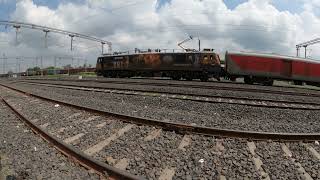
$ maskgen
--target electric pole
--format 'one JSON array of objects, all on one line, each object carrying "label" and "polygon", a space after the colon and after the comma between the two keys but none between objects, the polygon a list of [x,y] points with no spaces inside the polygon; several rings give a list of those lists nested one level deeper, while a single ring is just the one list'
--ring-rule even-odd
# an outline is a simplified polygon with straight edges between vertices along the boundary
[{"label": "electric pole", "polygon": [[87,72],[87,59],[85,57],[85,72]]},{"label": "electric pole", "polygon": [[42,30],[45,32],[45,48],[49,47],[48,46],[47,42],[48,34],[50,31],[45,29],[46,30]]},{"label": "electric pole", "polygon": [[42,56],[40,57],[41,59],[40,58],[41,61],[41,76],[43,76],[43,65]]},{"label": "electric pole", "polygon": [[3,53],[3,74],[6,74],[6,62],[5,53]]},{"label": "electric pole", "polygon": [[75,35],[70,34],[69,35],[71,39],[71,51],[73,51],[73,42],[74,38],[73,40],[74,36]]},{"label": "electric pole", "polygon": [[16,25],[12,26],[16,29],[16,37],[15,35],[16,41],[16,45],[18,45],[18,32],[21,27],[20,25]]},{"label": "electric pole", "polygon": [[56,56],[54,56],[54,75],[56,75]]},{"label": "electric pole", "polygon": [[106,43],[102,42],[101,43],[102,54],[101,52],[102,56],[104,52],[104,44]]}]

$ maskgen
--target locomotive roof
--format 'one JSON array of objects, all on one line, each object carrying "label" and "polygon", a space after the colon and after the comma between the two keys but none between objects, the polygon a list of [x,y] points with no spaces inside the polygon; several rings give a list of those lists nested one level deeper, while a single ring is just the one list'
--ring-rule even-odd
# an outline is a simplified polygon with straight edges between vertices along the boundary
[{"label": "locomotive roof", "polygon": [[206,54],[210,53],[212,54],[216,54],[215,52],[211,51],[191,51],[189,52],[144,52],[138,53],[140,52],[134,53],[129,53],[113,54],[104,54],[100,57],[104,57],[121,56],[135,55],[148,54]]},{"label": "locomotive roof", "polygon": [[226,54],[233,54],[247,56],[256,56],[260,57],[275,58],[279,58],[289,60],[301,61],[305,61],[317,63],[320,63],[320,61],[319,60],[303,58],[299,57],[283,55],[271,53],[265,53],[249,52],[228,52],[227,50]]}]

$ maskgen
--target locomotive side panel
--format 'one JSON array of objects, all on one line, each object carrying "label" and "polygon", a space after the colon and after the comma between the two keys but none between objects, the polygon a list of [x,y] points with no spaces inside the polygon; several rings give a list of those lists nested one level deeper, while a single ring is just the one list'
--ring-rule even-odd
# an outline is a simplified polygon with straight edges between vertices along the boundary
[{"label": "locomotive side panel", "polygon": [[97,69],[110,70],[146,70],[150,69],[155,70],[181,70],[196,71],[200,71],[204,68],[207,68],[213,65],[217,65],[220,66],[220,62],[216,54],[212,53],[207,53],[209,54],[203,53],[200,54],[196,53],[163,53],[161,54],[151,53],[149,54],[140,54],[120,56],[113,56],[101,57],[102,61],[101,63],[97,62]]},{"label": "locomotive side panel", "polygon": [[114,55],[106,56],[98,58],[97,65],[97,74],[102,75],[106,77],[121,77],[144,76],[159,76],[170,77],[174,79],[178,79],[183,78],[190,80],[195,79],[200,79],[206,81],[210,77],[218,77],[221,71],[220,62],[218,55],[212,52],[188,52],[186,53],[151,53],[123,55]]}]

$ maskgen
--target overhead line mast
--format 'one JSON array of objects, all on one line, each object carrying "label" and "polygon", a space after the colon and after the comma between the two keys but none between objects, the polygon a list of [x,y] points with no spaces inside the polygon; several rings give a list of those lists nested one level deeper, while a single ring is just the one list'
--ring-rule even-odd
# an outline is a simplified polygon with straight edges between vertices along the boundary
[{"label": "overhead line mast", "polygon": [[315,39],[301,43],[296,45],[297,54],[295,55],[299,56],[300,48],[303,47],[304,47],[305,51],[305,58],[307,58],[307,46],[315,44],[320,43],[320,38],[317,38]]},{"label": "overhead line mast", "polygon": [[108,41],[91,36],[86,35],[69,31],[43,26],[33,24],[29,23],[20,22],[14,21],[6,21],[0,20],[0,25],[11,26],[15,28],[16,30],[16,44],[17,42],[17,38],[18,30],[21,28],[27,28],[31,29],[42,30],[44,33],[45,31],[45,45],[47,48],[47,37],[49,32],[62,34],[67,35],[71,38],[71,51],[73,50],[72,43],[74,37],[76,37],[84,39],[101,43],[102,47],[101,53],[102,52],[103,54],[103,45],[106,44],[108,45],[108,50],[110,54],[112,51],[112,43]]}]

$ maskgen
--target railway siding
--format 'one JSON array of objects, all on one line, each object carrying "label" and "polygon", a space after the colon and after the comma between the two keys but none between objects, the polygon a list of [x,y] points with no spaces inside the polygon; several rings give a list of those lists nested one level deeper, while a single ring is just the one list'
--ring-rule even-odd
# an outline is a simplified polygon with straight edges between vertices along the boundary
[{"label": "railway siding", "polygon": [[53,84],[71,86],[85,86],[94,88],[103,88],[118,91],[129,91],[129,92],[133,90],[138,91],[147,91],[159,93],[179,93],[189,95],[209,95],[225,97],[257,98],[269,100],[277,100],[303,102],[308,103],[312,102],[316,103],[320,103],[320,99],[313,97],[319,97],[320,93],[317,91],[315,92],[310,90],[298,91],[292,89],[269,89],[265,86],[253,86],[257,88],[254,88],[243,85],[239,87],[235,86],[223,86],[221,87],[217,85],[212,86],[202,85],[196,85],[180,83],[175,83],[171,84],[165,83],[156,83],[158,84],[147,82],[135,83],[131,82],[125,83],[125,81],[117,82],[99,82],[91,81],[93,82],[79,81],[81,82],[73,81],[12,81],[15,83],[41,83],[44,85],[49,84]]},{"label": "railway siding", "polygon": [[146,97],[122,95],[110,93],[106,94],[97,92],[85,92],[77,90],[69,90],[50,87],[41,87],[29,85],[15,84],[9,85],[38,95],[50,97],[54,99],[65,101],[84,106],[95,108],[106,111],[111,111],[116,113],[139,117],[156,119],[160,120],[190,124],[194,124],[203,126],[252,131],[250,130],[273,132],[289,132],[314,133],[319,132],[319,123],[318,118],[320,115],[320,111],[297,110],[283,109],[271,109],[260,107],[249,107],[241,105],[217,104],[194,102],[186,102],[182,100],[170,99],[163,97]]},{"label": "railway siding", "polygon": [[86,91],[93,92],[97,92],[117,94],[144,96],[159,97],[171,99],[186,100],[198,102],[218,103],[237,104],[249,106],[271,108],[276,108],[280,109],[282,108],[287,109],[310,110],[320,110],[320,103],[310,102],[293,101],[283,100],[277,100],[261,98],[236,97],[236,96],[226,97],[218,95],[219,96],[213,95],[206,95],[186,94],[188,95],[180,94],[176,94],[169,92],[161,93],[150,91],[152,92],[137,90],[139,91],[132,90],[128,90],[104,89],[93,87],[92,88],[84,86],[55,85],[51,84],[47,84],[27,83],[27,84],[44,86],[48,87],[52,87],[66,89]]},{"label": "railway siding", "polygon": [[[34,120],[36,115],[38,120],[34,122],[41,125],[42,124],[50,123],[46,129],[55,134],[63,133],[67,136],[60,135],[60,139],[73,138],[81,133],[85,134],[78,138],[74,146],[84,151],[100,142],[108,140],[108,144],[102,143],[106,145],[91,155],[102,162],[106,162],[113,166],[127,171],[133,174],[141,175],[147,178],[162,179],[168,178],[181,179],[203,178],[238,179],[264,179],[269,176],[272,179],[279,175],[274,172],[280,172],[281,177],[290,178],[307,177],[306,172],[312,178],[316,179],[318,175],[319,169],[308,162],[313,158],[310,151],[304,144],[294,143],[285,143],[291,151],[292,157],[298,155],[300,166],[297,170],[295,162],[287,158],[282,148],[282,144],[277,142],[269,141],[249,141],[245,139],[231,138],[220,138],[212,136],[207,136],[191,134],[185,135],[176,133],[171,131],[161,130],[148,126],[139,126],[121,122],[111,117],[100,116],[85,111],[72,108],[62,105],[56,106],[57,104],[40,100],[35,101],[35,98],[16,93],[5,88],[1,88],[1,95],[8,99],[11,104],[19,107],[19,111]],[[95,126],[106,122],[103,131]],[[302,168],[306,171],[303,175],[299,169]],[[35,102],[34,106],[30,106],[30,101]],[[256,159],[260,159],[258,167]],[[277,155],[270,156],[275,151]],[[90,144],[85,140],[91,139]],[[298,150],[292,147],[299,146]],[[38,114],[39,110],[44,113]],[[309,146],[315,144],[306,144]],[[122,130],[119,134],[119,129]],[[89,134],[93,136],[86,136]]]}]

